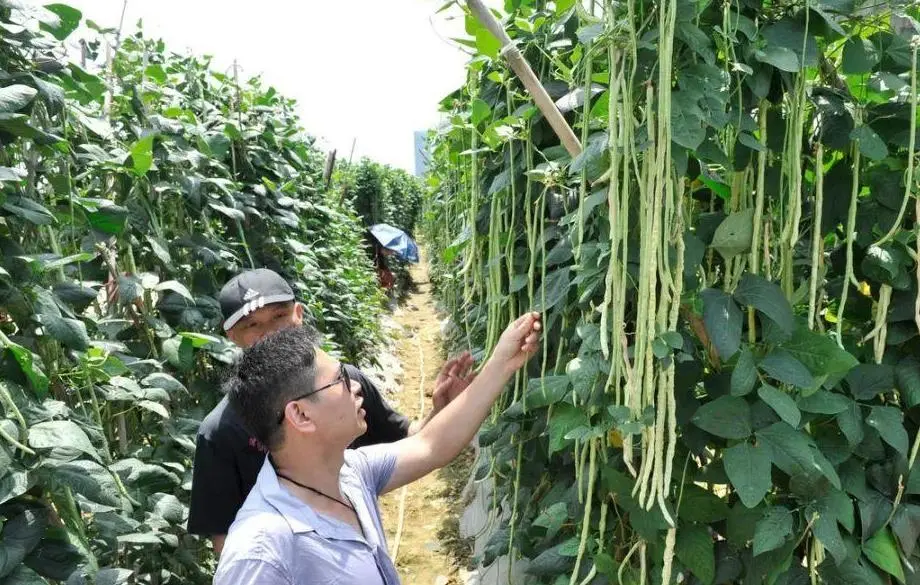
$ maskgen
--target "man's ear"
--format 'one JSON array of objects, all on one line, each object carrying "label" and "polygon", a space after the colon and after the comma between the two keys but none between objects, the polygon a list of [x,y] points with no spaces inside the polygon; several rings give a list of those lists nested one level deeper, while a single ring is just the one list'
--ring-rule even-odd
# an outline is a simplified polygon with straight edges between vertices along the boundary
[{"label": "man's ear", "polygon": [[299,302],[294,302],[294,313],[293,313],[295,324],[299,326],[303,323],[304,310],[304,306]]},{"label": "man's ear", "polygon": [[225,332],[225,336],[231,341],[237,345],[242,347],[239,337],[236,333],[238,330],[236,325]]},{"label": "man's ear", "polygon": [[285,408],[285,419],[290,426],[297,432],[311,432],[315,431],[315,424],[308,408],[305,408],[300,401],[294,401],[288,403]]}]

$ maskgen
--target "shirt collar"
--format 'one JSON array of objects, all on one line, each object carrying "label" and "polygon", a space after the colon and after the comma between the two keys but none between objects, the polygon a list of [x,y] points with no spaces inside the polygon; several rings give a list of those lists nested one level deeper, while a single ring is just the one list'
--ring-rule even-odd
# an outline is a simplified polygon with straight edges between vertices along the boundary
[{"label": "shirt collar", "polygon": [[[267,456],[258,476],[256,485],[263,499],[280,514],[284,517],[294,533],[316,532],[325,538],[347,539],[364,541],[360,534],[356,534],[353,530],[344,530],[344,523],[340,526],[318,514],[309,506],[289,492],[280,482],[273,466]],[[366,515],[364,509],[365,505],[360,480],[346,461],[342,468],[340,477],[341,489],[355,507],[360,522]]]}]

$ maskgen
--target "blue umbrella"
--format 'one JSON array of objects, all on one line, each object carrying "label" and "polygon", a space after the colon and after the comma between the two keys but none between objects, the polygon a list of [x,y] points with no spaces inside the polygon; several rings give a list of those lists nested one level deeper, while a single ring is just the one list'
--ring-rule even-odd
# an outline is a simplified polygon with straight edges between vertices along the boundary
[{"label": "blue umbrella", "polygon": [[392,251],[401,259],[414,263],[419,263],[418,247],[411,237],[403,231],[390,225],[381,223],[370,226],[370,232],[384,248]]}]

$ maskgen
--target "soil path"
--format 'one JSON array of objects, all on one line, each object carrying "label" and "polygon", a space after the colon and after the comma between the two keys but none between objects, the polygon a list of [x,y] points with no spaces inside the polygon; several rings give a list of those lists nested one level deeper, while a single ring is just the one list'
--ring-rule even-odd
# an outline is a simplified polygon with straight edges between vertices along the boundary
[{"label": "soil path", "polygon": [[[458,537],[459,516],[462,512],[461,493],[469,474],[471,455],[467,454],[446,468],[404,488],[382,498],[380,503],[390,551],[396,553],[396,566],[404,585],[445,585],[462,583],[459,571],[466,566],[470,547]],[[423,407],[426,414],[430,411],[434,381],[444,361],[439,322],[427,273],[427,263],[424,253],[420,263],[412,268],[411,273],[414,288],[392,316],[402,330],[397,335],[397,352],[404,373],[400,391],[388,397],[393,406],[412,420],[418,419]],[[404,510],[401,533],[397,537],[401,506]]]}]

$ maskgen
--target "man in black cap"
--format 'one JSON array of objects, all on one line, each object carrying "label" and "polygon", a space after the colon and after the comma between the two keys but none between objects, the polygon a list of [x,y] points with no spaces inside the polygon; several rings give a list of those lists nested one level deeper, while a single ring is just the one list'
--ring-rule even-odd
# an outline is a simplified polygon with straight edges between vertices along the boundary
[{"label": "man in black cap", "polygon": [[[255,483],[267,452],[264,446],[247,431],[240,416],[231,408],[226,397],[204,419],[198,431],[188,526],[189,533],[211,537],[216,553],[220,553],[228,530],[235,516]],[[220,292],[219,299],[224,319],[223,327],[228,338],[244,349],[251,347],[263,338],[283,329],[303,326],[304,306],[297,302],[289,284],[277,273],[264,268],[244,272],[231,279]],[[368,430],[352,444],[353,448],[398,441],[422,428],[426,422],[464,390],[472,379],[472,357],[466,353],[445,363],[436,383],[432,409],[425,421],[413,423],[388,405],[374,384],[352,365],[345,365],[349,378],[360,385]]]}]

